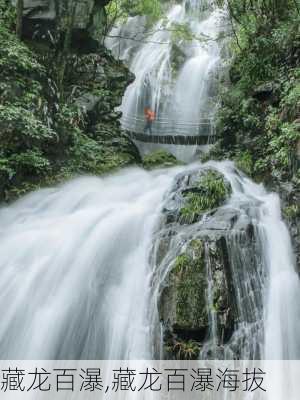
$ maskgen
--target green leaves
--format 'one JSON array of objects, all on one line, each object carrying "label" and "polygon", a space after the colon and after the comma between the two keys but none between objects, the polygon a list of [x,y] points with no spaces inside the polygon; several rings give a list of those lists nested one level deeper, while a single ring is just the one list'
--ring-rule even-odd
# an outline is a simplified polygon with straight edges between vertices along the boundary
[{"label": "green leaves", "polygon": [[19,148],[30,147],[34,144],[42,146],[42,142],[50,143],[49,142],[57,141],[57,134],[51,129],[46,126],[43,122],[38,119],[29,111],[21,107],[15,106],[14,105],[6,106],[0,105],[0,138],[2,145],[11,150]]},{"label": "green leaves", "polygon": [[229,6],[235,31],[240,47],[234,47],[233,52],[234,56],[230,74],[232,85],[222,95],[222,106],[219,113],[218,127],[221,139],[220,144],[226,152],[226,156],[234,158],[239,168],[259,180],[292,180],[297,172],[296,146],[299,139],[299,128],[293,123],[299,117],[300,107],[300,71],[299,67],[300,25],[299,11],[296,6],[297,2],[290,0],[269,1],[229,0]]},{"label": "green leaves", "polygon": [[15,35],[11,33],[2,25],[0,25],[0,70],[2,74],[8,74],[13,72],[17,72],[19,74],[28,74],[28,72],[31,76],[34,74],[42,75],[45,74],[45,69],[37,60],[35,56],[29,49],[26,45],[19,41]]},{"label": "green leaves", "polygon": [[186,200],[184,205],[180,211],[181,216],[186,217],[191,217],[193,221],[195,216],[198,216],[207,211],[215,208],[220,206],[226,199],[229,195],[231,191],[230,187],[227,183],[222,175],[218,172],[213,170],[207,170],[200,178],[195,188],[185,194],[185,198]]},{"label": "green leaves", "polygon": [[159,20],[162,15],[162,9],[161,4],[159,0],[113,0],[106,6],[106,10],[108,14],[109,25],[111,26],[115,24],[118,20],[126,20],[129,16],[143,15],[147,16],[148,22],[150,25],[154,23]]},{"label": "green leaves", "polygon": [[169,153],[163,150],[158,150],[153,152],[146,155],[143,159],[143,165],[145,169],[163,168],[170,167],[181,164],[180,163],[176,158],[176,157]]}]

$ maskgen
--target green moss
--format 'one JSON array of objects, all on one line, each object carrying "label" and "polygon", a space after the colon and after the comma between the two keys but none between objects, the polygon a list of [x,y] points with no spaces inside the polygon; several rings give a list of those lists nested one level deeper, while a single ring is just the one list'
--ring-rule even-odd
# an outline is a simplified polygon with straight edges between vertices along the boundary
[{"label": "green moss", "polygon": [[195,216],[198,216],[204,212],[213,209],[222,205],[231,192],[229,185],[225,181],[223,175],[213,170],[207,170],[200,178],[195,187],[192,191],[188,191],[185,195],[185,205],[181,208],[180,212],[180,216],[194,219]]},{"label": "green moss", "polygon": [[189,243],[190,247],[193,251],[194,255],[197,257],[201,257],[204,253],[204,245],[202,240],[198,239],[194,239]]},{"label": "green moss", "polygon": [[201,240],[197,239],[189,243],[185,251],[176,258],[170,277],[175,290],[176,296],[175,302],[176,304],[176,327],[181,329],[190,328],[198,328],[207,324],[207,316],[205,291],[199,290],[199,288],[206,288],[206,276],[204,258],[204,247]]},{"label": "green moss", "polygon": [[292,219],[299,218],[300,216],[300,205],[298,204],[293,204],[293,205],[285,207],[283,210],[283,215],[284,213],[285,217],[292,220]]},{"label": "green moss", "polygon": [[146,155],[143,159],[143,164],[144,168],[149,169],[159,168],[166,167],[170,167],[182,164],[176,159],[177,158],[170,153],[169,153],[163,150],[158,150]]},{"label": "green moss", "polygon": [[246,174],[250,176],[252,175],[254,165],[252,157],[249,151],[243,151],[245,152],[240,152],[235,156],[234,160],[238,169],[239,169]]},{"label": "green moss", "polygon": [[176,261],[174,269],[175,273],[177,273],[177,274],[184,270],[186,267],[187,269],[190,261],[190,258],[185,254],[180,254],[176,259]]}]

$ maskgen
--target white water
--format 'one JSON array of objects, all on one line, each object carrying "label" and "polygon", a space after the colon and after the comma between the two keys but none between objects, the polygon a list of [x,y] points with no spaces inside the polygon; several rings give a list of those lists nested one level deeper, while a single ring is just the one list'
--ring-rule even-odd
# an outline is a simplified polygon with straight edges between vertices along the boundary
[{"label": "white water", "polygon": [[[78,179],[58,188],[39,191],[0,211],[0,267],[1,271],[0,288],[0,309],[2,317],[0,328],[0,359],[152,359],[155,355],[153,346],[155,330],[153,315],[157,314],[156,299],[151,298],[153,277],[156,266],[150,263],[153,241],[165,195],[171,187],[174,177],[187,167],[152,172],[130,169],[103,179],[90,177]],[[232,164],[224,162],[208,164],[220,171],[231,182],[233,193],[227,207],[235,207],[246,213],[256,228],[256,240],[262,244],[262,270],[265,277],[260,285],[261,271],[250,272],[252,281],[256,282],[263,298],[261,322],[253,325],[248,315],[259,322],[259,302],[244,302],[240,312],[242,323],[233,335],[244,339],[240,354],[251,357],[247,349],[255,345],[260,347],[260,353],[251,355],[269,359],[300,359],[300,282],[294,268],[294,261],[289,234],[281,218],[278,195],[266,193],[263,187],[236,173]],[[250,289],[248,279],[234,285],[237,292]],[[237,272],[248,265],[237,265],[232,254],[231,269]],[[260,337],[259,332],[263,334],[261,343],[254,343]],[[202,168],[200,164],[192,168]]]},{"label": "white water", "polygon": [[[122,122],[123,128],[142,133],[144,126],[143,107],[150,106],[156,113],[156,120],[153,125],[153,132],[157,134],[189,134],[196,135],[204,129],[210,131],[209,125],[215,111],[216,101],[212,101],[213,97],[213,78],[221,61],[220,50],[220,43],[216,40],[224,22],[224,11],[213,7],[208,0],[198,1],[186,0],[180,4],[170,5],[167,14],[151,29],[150,33],[144,28],[145,22],[140,17],[130,18],[126,24],[113,29],[110,38],[105,42],[115,56],[127,61],[131,70],[137,78],[128,88],[125,94],[120,108],[123,113]],[[187,24],[195,38],[191,41],[173,38],[176,24]],[[179,68],[174,66],[174,55],[177,51],[183,57],[183,62]],[[191,159],[196,149],[184,149],[189,155],[175,154],[182,159]],[[119,37],[134,38],[134,40],[120,39]],[[203,123],[203,119],[208,120],[208,125]],[[143,146],[142,151],[147,152]],[[136,36],[137,29],[140,33]]]},{"label": "white water", "polygon": [[128,170],[105,179],[95,178],[82,178],[55,189],[43,190],[32,194],[10,207],[0,210],[1,229],[0,234],[0,309],[2,317],[0,327],[0,359],[80,359],[121,359],[151,358],[147,320],[147,309],[150,273],[147,257],[151,244],[152,232],[161,204],[162,198],[176,171],[160,173],[147,173],[140,170]]},{"label": "white water", "polygon": [[[158,300],[151,295],[159,293],[152,286],[156,266],[150,262],[152,247],[165,195],[170,188],[177,172],[186,169],[182,167],[169,170],[150,172],[133,169],[105,178],[81,178],[58,188],[39,191],[0,211],[0,310],[2,317],[0,328],[0,359],[31,359],[150,359],[155,357],[154,337],[161,334],[154,321],[158,319],[156,305]],[[249,216],[255,228],[256,239],[259,244],[256,256],[261,260],[260,270],[247,271],[247,261],[239,251],[239,239],[230,243],[230,260],[239,301],[238,310],[241,319],[225,352],[226,357],[232,356],[234,346],[244,358],[259,357],[270,359],[300,359],[300,288],[299,279],[294,267],[294,260],[289,234],[281,218],[278,195],[267,193],[264,188],[237,174],[231,163],[210,163],[232,183],[233,193],[228,206],[237,208]],[[148,43],[136,48],[130,41],[120,49],[123,58],[129,59],[137,78],[125,94],[122,109],[124,113],[123,125],[131,115],[141,115],[145,102],[149,101],[160,117],[167,118],[167,125],[156,126],[163,133],[177,125],[178,121],[197,122],[207,111],[209,74],[219,64],[220,50],[216,44],[188,46],[186,61],[175,80],[172,74],[170,62],[171,46],[152,43],[170,40],[170,32],[160,29],[160,22]],[[168,13],[169,23],[188,21],[195,33],[216,34],[220,14],[218,10],[206,15],[200,21],[182,5],[175,5]],[[212,342],[215,346],[215,326],[211,326]],[[133,32],[137,28],[139,20],[134,19]],[[194,8],[200,3],[195,1],[190,3]]]},{"label": "white water", "polygon": [[[279,196],[273,193],[267,193],[262,185],[258,185],[246,178],[232,178],[231,172],[226,169],[224,174],[231,182],[234,191],[231,203],[249,200],[258,208],[256,217],[257,233],[262,244],[263,258],[263,271],[266,276],[266,281],[263,287],[263,320],[264,338],[262,358],[271,360],[292,359],[300,359],[300,284],[299,277],[295,270],[295,263],[290,236],[281,216]],[[257,281],[259,285],[259,275]]]},{"label": "white water", "polygon": [[[153,28],[151,33],[146,35],[145,20],[138,17],[130,19],[127,24],[114,29],[112,33],[120,36],[133,37],[139,32],[138,39],[146,43],[141,43],[129,40],[111,39],[106,43],[113,51],[115,55],[127,61],[137,78],[126,91],[121,108],[123,115],[122,123],[124,128],[141,132],[143,128],[143,108],[149,104],[155,110],[160,121],[153,125],[156,133],[195,134],[195,125],[203,118],[213,117],[216,106],[215,99],[210,93],[213,77],[221,63],[221,42],[212,40],[187,42],[181,41],[174,44],[171,31],[174,23],[187,23],[195,37],[203,36],[215,40],[223,29],[224,11],[213,6],[213,2],[197,0],[186,0],[181,4],[171,5],[166,16],[167,23],[160,21]],[[248,209],[244,214],[249,214],[258,236],[256,254],[259,271],[254,272],[247,269],[247,259],[250,255],[240,248],[240,237],[234,233],[227,244],[231,252],[231,262],[233,266],[233,277],[239,300],[237,306],[241,321],[233,336],[232,346],[240,348],[240,352],[244,358],[261,357],[269,359],[300,358],[299,339],[300,335],[299,320],[300,314],[298,297],[300,293],[299,279],[294,267],[294,261],[288,231],[281,219],[278,196],[266,193],[263,188],[252,183],[244,178],[237,178],[229,167],[220,169],[226,174],[235,189],[230,205],[241,209],[247,205]],[[169,146],[168,150],[184,161],[191,160],[197,153],[197,147]],[[172,68],[172,55],[175,48],[184,54],[184,61],[176,74]],[[143,154],[162,146],[152,144],[138,144]],[[229,348],[227,357],[233,356]],[[214,314],[210,320],[214,322]]]}]

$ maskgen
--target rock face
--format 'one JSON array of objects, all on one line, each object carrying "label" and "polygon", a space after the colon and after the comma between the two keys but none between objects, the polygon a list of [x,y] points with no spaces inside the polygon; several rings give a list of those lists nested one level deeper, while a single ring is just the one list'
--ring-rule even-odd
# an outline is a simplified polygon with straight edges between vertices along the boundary
[{"label": "rock face", "polygon": [[[159,314],[163,329],[164,354],[166,358],[185,359],[194,359],[200,356],[207,358],[222,358],[226,352],[234,358],[242,357],[241,350],[243,341],[248,340],[243,334],[237,334],[240,324],[250,327],[248,333],[254,320],[254,309],[258,309],[261,302],[259,288],[253,278],[259,269],[260,260],[257,255],[261,252],[256,248],[259,244],[255,238],[254,229],[246,212],[224,205],[230,194],[230,185],[217,171],[205,169],[179,175],[167,200],[163,211],[162,226],[157,238],[156,250],[156,262],[160,276],[164,277],[160,282]],[[201,198],[207,184],[206,194],[209,198],[202,212],[197,208],[195,215],[189,219],[182,218],[182,208],[187,206],[187,193],[197,194]],[[226,188],[221,197],[208,195],[211,190],[210,179],[213,176],[219,180],[218,185]],[[255,292],[254,300],[249,298],[249,289]],[[253,347],[248,353],[256,353]]]},{"label": "rock face", "polygon": [[[73,34],[81,38],[98,40],[101,36],[102,30],[106,20],[106,16],[104,6],[109,3],[109,0],[71,0],[67,1],[49,0],[24,0],[24,35],[28,37],[32,36],[51,39],[52,34],[50,35],[51,31],[60,23],[60,29],[66,30],[67,21],[71,14],[71,10],[74,4],[75,9],[73,27]],[[16,6],[16,0],[12,0],[12,4]]]},{"label": "rock face", "polygon": [[[123,63],[114,59],[109,51],[91,36],[95,8],[103,8],[105,1],[84,1],[76,0],[77,7],[73,35],[81,34],[67,50],[63,46],[65,33],[60,28],[64,21],[57,23],[57,13],[52,1],[25,1],[25,20],[26,40],[19,40],[14,33],[10,31],[13,24],[7,21],[0,31],[0,56],[1,60],[0,83],[0,115],[2,135],[0,139],[2,161],[5,168],[0,169],[0,200],[10,201],[29,191],[45,186],[53,185],[81,174],[102,174],[141,161],[137,148],[120,128],[120,113],[115,110],[121,103],[124,92],[134,77]],[[53,30],[57,35],[53,41],[49,39],[48,24],[60,25]],[[59,1],[59,11],[69,2]],[[44,30],[46,37],[42,43],[40,34]],[[12,6],[8,15],[14,15]],[[89,40],[81,40],[84,36]]]},{"label": "rock face", "polygon": [[259,100],[260,101],[268,101],[272,104],[277,102],[278,100],[278,89],[279,91],[278,85],[272,82],[267,82],[265,83],[260,85],[254,88],[253,93],[253,97]]}]

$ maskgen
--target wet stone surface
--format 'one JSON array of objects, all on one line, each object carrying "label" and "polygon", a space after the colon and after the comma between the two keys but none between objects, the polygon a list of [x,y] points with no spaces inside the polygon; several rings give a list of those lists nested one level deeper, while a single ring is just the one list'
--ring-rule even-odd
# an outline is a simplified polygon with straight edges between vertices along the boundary
[{"label": "wet stone surface", "polygon": [[[250,254],[257,254],[254,228],[246,212],[228,205],[231,191],[229,183],[217,172],[210,169],[186,172],[178,176],[166,201],[162,214],[161,230],[157,236],[156,253],[156,263],[164,278],[160,283],[159,316],[163,329],[163,345],[165,358],[186,359],[195,359],[202,355],[223,358],[226,345],[230,344],[237,326],[245,316],[241,310],[247,310],[247,294],[243,288],[237,291],[237,280],[247,278],[245,274],[255,272],[257,268],[258,259]],[[197,208],[195,213],[182,214],[182,210],[186,205],[186,193],[197,193],[201,196],[210,194],[213,198],[203,204],[203,210]],[[215,177],[224,190],[214,192],[214,187],[205,189],[205,184],[210,185],[211,181],[207,177]],[[249,271],[244,270],[245,257],[248,258],[247,263]],[[245,301],[240,310],[237,304]],[[235,355],[238,357],[238,346]]]}]

